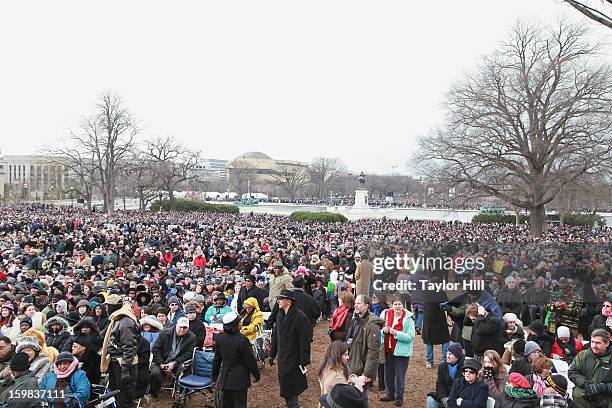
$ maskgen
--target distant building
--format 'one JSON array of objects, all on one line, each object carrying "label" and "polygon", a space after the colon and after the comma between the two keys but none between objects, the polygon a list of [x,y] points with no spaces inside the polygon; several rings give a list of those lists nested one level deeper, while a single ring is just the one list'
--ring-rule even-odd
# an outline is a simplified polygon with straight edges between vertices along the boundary
[{"label": "distant building", "polygon": [[228,163],[228,179],[230,188],[239,194],[258,192],[265,193],[271,195],[278,193],[278,188],[275,184],[275,176],[290,173],[307,172],[308,168],[308,163],[290,160],[279,160],[273,159],[265,153],[259,152],[247,152],[235,158]]},{"label": "distant building", "polygon": [[196,165],[193,171],[197,174],[199,179],[209,181],[223,180],[227,180],[228,174],[227,170],[228,162],[227,160],[204,158],[199,161]]},{"label": "distant building", "polygon": [[70,178],[68,168],[60,163],[45,156],[35,155],[0,155],[0,198],[4,201],[31,201],[56,200],[68,197]]}]

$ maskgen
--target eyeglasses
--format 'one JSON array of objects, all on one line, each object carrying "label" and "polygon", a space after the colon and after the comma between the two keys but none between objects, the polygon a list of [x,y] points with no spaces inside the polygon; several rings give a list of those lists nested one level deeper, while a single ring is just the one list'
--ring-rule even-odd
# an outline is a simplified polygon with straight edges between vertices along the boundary
[{"label": "eyeglasses", "polygon": [[605,308],[612,308],[612,305],[604,305]]},{"label": "eyeglasses", "polygon": [[158,295],[153,295],[154,298],[159,298],[162,296]]}]

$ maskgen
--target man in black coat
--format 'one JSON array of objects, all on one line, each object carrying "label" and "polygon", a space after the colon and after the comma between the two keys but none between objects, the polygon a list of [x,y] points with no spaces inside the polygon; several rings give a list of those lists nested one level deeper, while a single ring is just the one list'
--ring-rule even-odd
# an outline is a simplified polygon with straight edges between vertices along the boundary
[{"label": "man in black coat", "polygon": [[500,328],[500,320],[482,306],[478,306],[478,315],[473,323],[472,342],[472,346],[475,358],[480,361],[482,360],[484,352],[487,350],[495,350],[501,355],[503,355],[504,347],[503,349],[504,342]]},{"label": "man in black coat", "polygon": [[274,365],[274,360],[278,354],[278,374],[280,389],[280,394],[285,400],[287,408],[299,408],[298,396],[308,388],[305,368],[310,362],[310,334],[311,330],[307,316],[296,306],[295,292],[284,289],[277,298],[279,310],[272,338],[272,343],[270,359],[270,364]]},{"label": "man in black coat", "polygon": [[[256,277],[253,275],[248,275],[246,278],[245,285],[241,287],[240,291],[238,295],[237,306],[237,310],[242,312],[242,308],[244,301],[250,297],[256,298],[261,308],[264,304],[263,302],[266,296],[263,290],[256,286]],[[269,306],[272,308],[273,305]]]},{"label": "man in black coat", "polygon": [[299,309],[306,315],[310,322],[312,327],[314,327],[321,314],[321,310],[319,306],[312,296],[306,293],[304,289],[304,286],[306,282],[304,278],[300,276],[293,281],[294,288],[293,289],[296,299],[296,304]]},{"label": "man in black coat", "polygon": [[178,319],[176,326],[165,329],[161,331],[159,336],[153,346],[153,362],[151,366],[150,388],[150,392],[153,398],[159,398],[159,394],[164,375],[178,374],[182,367],[183,363],[192,358],[195,346],[196,336],[189,329],[189,321],[185,316]]},{"label": "man in black coat", "polygon": [[251,384],[251,373],[257,382],[260,378],[260,372],[252,352],[251,345],[248,339],[240,333],[241,317],[232,311],[223,316],[224,333],[219,335],[216,339],[212,375],[213,381],[217,381],[222,393],[222,406],[236,408],[247,407],[247,392]]},{"label": "man in black coat", "polygon": [[427,408],[446,408],[448,403],[448,398],[454,382],[456,379],[462,377],[462,368],[464,361],[464,357],[461,345],[457,343],[454,343],[449,346],[445,362],[439,365],[438,369],[435,392],[429,393],[427,398],[426,405]]}]

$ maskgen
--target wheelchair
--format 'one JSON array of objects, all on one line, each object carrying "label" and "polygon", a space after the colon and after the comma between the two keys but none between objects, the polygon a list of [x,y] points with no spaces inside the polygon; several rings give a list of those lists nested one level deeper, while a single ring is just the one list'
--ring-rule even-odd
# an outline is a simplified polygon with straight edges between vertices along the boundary
[{"label": "wheelchair", "polygon": [[192,359],[185,363],[182,371],[175,383],[175,390],[173,394],[174,400],[172,406],[174,408],[185,408],[195,393],[199,393],[203,395],[204,401],[204,408],[214,408],[217,406],[215,389],[212,377],[212,373],[214,353],[195,349]]}]

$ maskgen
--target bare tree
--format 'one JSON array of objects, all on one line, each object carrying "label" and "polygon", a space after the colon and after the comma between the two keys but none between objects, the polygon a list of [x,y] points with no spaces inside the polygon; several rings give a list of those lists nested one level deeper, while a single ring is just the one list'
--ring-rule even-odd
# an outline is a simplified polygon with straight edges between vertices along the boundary
[{"label": "bare tree", "polygon": [[276,174],[272,175],[274,184],[277,186],[286,197],[293,201],[297,196],[309,182],[309,177],[308,172],[306,169],[293,166],[280,166]]},{"label": "bare tree", "polygon": [[[75,148],[71,147],[67,144],[56,147],[47,147],[43,149],[45,157],[45,162],[49,164],[64,165],[68,170],[69,180],[66,186],[69,189],[75,191],[79,196],[83,198],[87,209],[91,211],[94,190],[101,185],[96,177],[97,173],[95,167],[93,154],[79,150],[80,145]],[[84,156],[85,153],[89,153],[88,157]]]},{"label": "bare tree", "polygon": [[612,29],[612,0],[581,1],[571,0],[564,0],[564,2],[577,10],[590,19],[607,27]]},{"label": "bare tree", "polygon": [[199,179],[196,169],[196,165],[200,160],[200,151],[192,151],[180,143],[171,136],[165,137],[158,137],[150,141],[146,142],[146,155],[155,164],[156,177],[158,181],[159,189],[167,192],[170,200],[171,209],[175,204],[175,198],[174,193],[180,184]]},{"label": "bare tree", "polygon": [[544,29],[520,23],[511,31],[510,39],[493,55],[484,59],[479,70],[453,85],[446,98],[447,120],[444,126],[421,138],[416,159],[422,171],[433,179],[466,184],[475,191],[496,197],[513,206],[530,210],[532,235],[542,235],[545,219],[545,205],[551,202],[563,187],[588,174],[606,171],[612,157],[612,72],[606,63],[595,64],[600,46],[587,39],[585,28],[561,22],[554,28]]},{"label": "bare tree", "polygon": [[121,96],[108,92],[101,94],[99,101],[96,105],[96,112],[91,116],[83,119],[78,133],[71,131],[68,140],[66,151],[73,149],[73,154],[79,156],[86,160],[91,159],[95,179],[98,183],[103,197],[103,211],[113,212],[116,192],[116,181],[122,165],[133,147],[134,139],[138,132],[135,120],[123,103]]},{"label": "bare tree", "polygon": [[125,182],[129,190],[135,193],[139,200],[139,209],[144,210],[153,199],[159,195],[158,188],[159,184],[157,178],[156,163],[148,157],[146,152],[138,149],[133,150],[127,163],[126,163],[124,172],[127,176]]},{"label": "bare tree", "polygon": [[310,180],[314,185],[316,194],[319,199],[325,199],[328,192],[330,184],[336,180],[346,172],[346,168],[340,160],[336,158],[316,157],[311,163],[309,169]]},{"label": "bare tree", "polygon": [[228,164],[229,176],[229,183],[231,188],[237,193],[239,197],[246,191],[249,180],[253,180],[255,176],[255,168],[250,164],[248,160],[241,159],[237,159],[232,161]]}]

